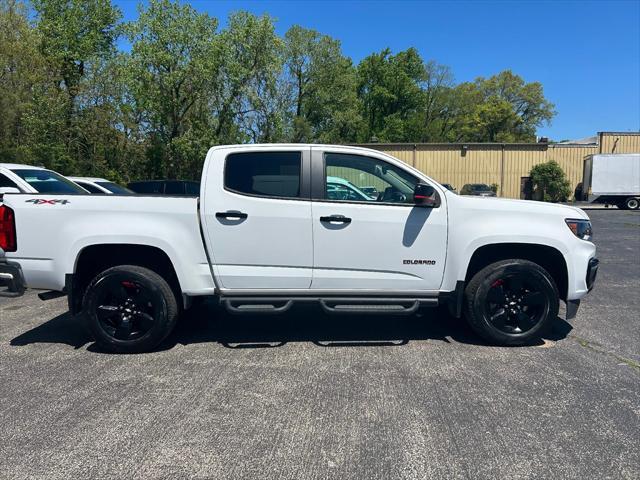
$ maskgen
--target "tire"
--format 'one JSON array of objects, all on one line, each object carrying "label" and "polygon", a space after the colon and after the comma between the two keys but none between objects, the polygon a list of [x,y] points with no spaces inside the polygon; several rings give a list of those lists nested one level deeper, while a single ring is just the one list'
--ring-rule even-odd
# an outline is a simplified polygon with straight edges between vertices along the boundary
[{"label": "tire", "polygon": [[624,209],[631,210],[637,210],[640,206],[640,199],[635,197],[629,197],[624,200]]},{"label": "tire", "polygon": [[153,350],[171,333],[177,321],[179,311],[175,294],[167,282],[156,272],[140,266],[123,265],[107,269],[93,279],[86,290],[83,300],[83,319],[98,345],[108,351],[122,353],[138,353]]},{"label": "tire", "polygon": [[543,336],[557,317],[559,304],[559,294],[554,281],[546,270],[532,262],[520,259],[509,259],[490,264],[475,274],[465,289],[464,310],[465,317],[472,329],[480,336],[492,344],[505,346],[529,344]]}]

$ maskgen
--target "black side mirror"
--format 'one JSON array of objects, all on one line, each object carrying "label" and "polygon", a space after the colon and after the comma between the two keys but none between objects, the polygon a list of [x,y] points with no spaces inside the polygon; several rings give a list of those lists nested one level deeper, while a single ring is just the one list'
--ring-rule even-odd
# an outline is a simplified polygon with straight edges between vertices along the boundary
[{"label": "black side mirror", "polygon": [[437,192],[433,186],[422,183],[418,183],[415,187],[414,192],[414,202],[416,206],[419,206],[431,208],[435,208],[440,206],[440,200],[439,196]]}]

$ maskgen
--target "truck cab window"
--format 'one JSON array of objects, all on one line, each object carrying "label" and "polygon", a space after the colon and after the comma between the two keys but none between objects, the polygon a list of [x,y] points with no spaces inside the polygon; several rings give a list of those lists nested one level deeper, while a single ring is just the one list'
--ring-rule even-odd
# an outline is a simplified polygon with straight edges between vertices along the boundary
[{"label": "truck cab window", "polygon": [[375,158],[349,154],[326,153],[325,158],[325,173],[326,199],[333,201],[341,201],[375,203],[386,203],[413,204],[413,192],[418,179],[401,169],[384,161]]},{"label": "truck cab window", "polygon": [[227,155],[224,176],[224,185],[226,189],[243,194],[282,198],[300,198],[301,152],[252,152],[250,153],[239,153]]}]

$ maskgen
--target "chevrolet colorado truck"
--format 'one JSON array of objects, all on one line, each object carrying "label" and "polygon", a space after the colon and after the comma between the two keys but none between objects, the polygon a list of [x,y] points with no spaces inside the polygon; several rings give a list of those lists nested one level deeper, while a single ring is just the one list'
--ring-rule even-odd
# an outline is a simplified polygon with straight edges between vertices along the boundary
[{"label": "chevrolet colorado truck", "polygon": [[[566,302],[568,319],[575,317],[581,298],[592,289],[598,266],[589,218],[580,208],[536,202],[459,196],[400,160],[375,150],[344,146],[285,144],[220,146],[209,149],[203,169],[199,198],[118,195],[6,194],[0,210],[0,285],[6,286],[5,295],[20,295],[26,287],[50,290],[42,296],[67,295],[70,311],[82,320],[102,347],[119,353],[153,350],[172,330],[180,313],[200,297],[213,296],[230,312],[238,314],[280,313],[299,302],[316,302],[326,313],[412,314],[422,307],[446,305],[453,316],[463,315],[478,334],[493,344],[518,345],[537,340],[557,317],[560,299]],[[336,178],[343,184],[372,188],[378,195],[334,195]]]}]

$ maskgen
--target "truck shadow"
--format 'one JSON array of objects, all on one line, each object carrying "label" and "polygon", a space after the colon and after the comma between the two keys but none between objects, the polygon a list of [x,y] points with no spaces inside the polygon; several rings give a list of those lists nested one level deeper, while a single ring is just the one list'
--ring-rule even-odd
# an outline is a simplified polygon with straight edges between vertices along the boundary
[{"label": "truck shadow", "polygon": [[[179,322],[175,330],[156,350],[169,350],[178,344],[185,345],[200,343],[219,343],[228,348],[236,349],[281,347],[291,342],[310,342],[320,347],[347,347],[370,346],[400,347],[414,341],[434,340],[449,343],[458,343],[487,346],[467,325],[463,320],[452,318],[441,309],[427,309],[411,316],[371,315],[359,315],[339,316],[325,314],[321,309],[310,305],[297,307],[284,314],[271,316],[265,315],[230,315],[210,301],[188,311]],[[68,311],[12,339],[10,345],[21,346],[37,343],[56,343],[69,345],[77,349],[89,344],[88,351],[101,352],[100,348],[93,342],[78,318],[74,318]],[[566,338],[572,328],[566,321],[557,318],[552,331],[545,339],[555,341]]]}]

